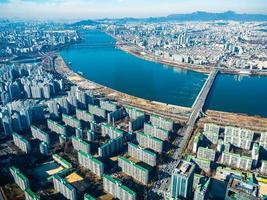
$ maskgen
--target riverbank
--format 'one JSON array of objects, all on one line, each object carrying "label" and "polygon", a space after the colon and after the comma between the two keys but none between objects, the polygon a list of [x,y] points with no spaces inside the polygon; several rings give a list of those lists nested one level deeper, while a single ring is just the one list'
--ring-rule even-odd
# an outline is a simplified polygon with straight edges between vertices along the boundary
[{"label": "riverbank", "polygon": [[65,78],[69,81],[83,89],[88,90],[93,90],[97,95],[102,95],[112,100],[117,101],[121,105],[126,105],[133,106],[142,110],[150,114],[155,114],[170,118],[176,122],[181,124],[185,124],[191,112],[191,108],[173,105],[163,103],[154,101],[147,100],[129,95],[112,89],[99,84],[89,80],[85,78],[81,75],[71,70],[62,57],[59,54],[55,60],[55,70]]},{"label": "riverbank", "polygon": [[[145,51],[141,48],[135,45],[131,45],[127,44],[127,45],[117,37],[111,33],[105,32],[107,34],[114,38],[117,42],[117,47],[121,50],[131,54],[142,59],[170,66],[181,69],[190,70],[201,73],[209,74],[211,71],[215,66],[215,65],[206,66],[187,63],[174,61],[172,60],[163,58],[155,55],[149,52]],[[220,73],[226,74],[241,75],[250,75],[263,76],[267,76],[267,71],[244,70],[238,69],[234,69],[220,68]]]},{"label": "riverbank", "polygon": [[[140,58],[143,59],[154,62],[159,63],[177,68],[195,71],[200,73],[204,73],[206,74],[210,73],[214,66],[206,66],[191,64],[181,62],[173,61],[169,59],[165,59],[154,55],[150,53],[146,52],[145,53],[143,49],[134,45],[126,45],[118,41],[117,46],[117,47],[123,51],[124,51]],[[223,74],[244,75],[245,75],[267,76],[267,71],[255,71],[235,69],[231,69],[221,68],[219,72]]]},{"label": "riverbank", "polygon": [[[108,98],[117,101],[121,105],[127,105],[136,107],[150,114],[155,114],[170,118],[176,122],[182,125],[186,123],[191,112],[191,108],[184,107],[178,106],[152,101],[147,100],[129,95],[112,89],[99,84],[89,80],[85,78],[81,75],[72,71],[59,54],[55,60],[55,67],[56,71],[68,80],[81,88],[86,90],[88,89],[94,91],[97,95],[102,95]],[[198,125],[203,127],[203,123],[215,123],[224,126],[228,125],[242,127],[258,131],[267,131],[267,118],[256,116],[251,116],[240,114],[231,113],[211,110],[207,110],[206,115],[199,120]]]}]

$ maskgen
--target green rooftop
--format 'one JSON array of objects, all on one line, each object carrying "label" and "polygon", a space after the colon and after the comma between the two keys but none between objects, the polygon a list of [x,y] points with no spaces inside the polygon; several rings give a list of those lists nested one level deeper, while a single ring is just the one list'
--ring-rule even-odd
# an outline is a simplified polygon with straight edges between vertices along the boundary
[{"label": "green rooftop", "polygon": [[136,195],[136,193],[127,187],[123,185],[120,181],[110,176],[106,175],[104,175],[104,179],[105,178],[114,183],[118,185],[125,191],[131,195]]},{"label": "green rooftop", "polygon": [[132,162],[123,156],[120,156],[119,159],[123,161],[128,163],[128,164],[132,165],[137,168],[143,171],[148,173],[148,169],[145,168],[139,165],[134,163],[135,162]]},{"label": "green rooftop", "polygon": [[61,163],[64,167],[71,168],[72,168],[72,164],[67,161],[57,154],[53,154],[52,156],[54,160],[58,161],[59,163],[60,161],[60,165]]},{"label": "green rooftop", "polygon": [[143,132],[140,131],[135,134],[138,134],[143,135],[145,137],[149,138],[158,142],[163,143],[163,141],[157,138],[150,135],[146,134]]},{"label": "green rooftop", "polygon": [[84,196],[84,200],[95,200],[95,198],[94,198],[90,195],[89,194],[85,194]]},{"label": "green rooftop", "polygon": [[33,200],[39,200],[40,199],[39,195],[38,195],[35,193],[29,188],[27,188],[26,190],[25,188],[25,193],[27,193],[32,199]]}]

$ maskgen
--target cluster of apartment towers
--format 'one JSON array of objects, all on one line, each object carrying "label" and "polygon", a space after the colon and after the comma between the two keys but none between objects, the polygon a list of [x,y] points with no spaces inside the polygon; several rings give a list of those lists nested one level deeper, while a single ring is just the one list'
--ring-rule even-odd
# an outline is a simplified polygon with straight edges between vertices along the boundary
[{"label": "cluster of apartment towers", "polygon": [[[50,135],[52,132],[57,134],[59,142],[61,145],[71,140],[73,148],[77,151],[79,166],[88,169],[96,175],[103,178],[103,187],[105,192],[112,194],[115,198],[124,199],[136,199],[138,194],[122,184],[119,179],[113,177],[111,173],[110,175],[105,174],[105,165],[100,159],[108,158],[113,156],[122,155],[123,146],[128,145],[127,156],[118,156],[118,166],[124,174],[132,177],[139,183],[147,185],[150,179],[150,170],[134,162],[133,159],[140,161],[145,163],[153,168],[157,165],[157,154],[161,154],[164,149],[164,144],[169,140],[169,133],[174,129],[174,124],[171,120],[155,115],[146,116],[144,112],[129,106],[120,106],[115,103],[105,99],[97,99],[92,92],[82,91],[76,87],[72,87],[66,98],[49,102],[48,106],[50,115],[46,122],[47,132],[34,125],[30,126],[32,137],[40,141],[40,153],[48,156],[53,146],[58,145],[51,141]],[[65,173],[73,166],[58,155],[53,153],[53,158],[64,166],[65,170],[53,176],[54,189],[69,199],[74,200],[78,198],[77,190],[64,178]],[[40,199],[38,195],[31,191],[29,181],[16,167],[9,168],[15,181],[24,192],[27,200],[35,200]],[[15,145],[26,153],[31,153],[31,144],[22,134],[12,133]],[[107,142],[99,145],[96,155],[92,155],[92,142],[97,142],[99,137],[108,137]],[[120,120],[124,119],[129,117],[128,130],[121,130],[114,124]],[[91,195],[85,194],[83,199],[94,199]],[[143,131],[137,131],[142,129]]]}]

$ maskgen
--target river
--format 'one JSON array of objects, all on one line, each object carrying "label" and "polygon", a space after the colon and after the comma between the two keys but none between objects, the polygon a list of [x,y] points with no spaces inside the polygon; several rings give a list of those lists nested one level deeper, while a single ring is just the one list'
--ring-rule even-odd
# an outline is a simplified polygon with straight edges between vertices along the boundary
[{"label": "river", "polygon": [[[71,62],[71,68],[76,72],[82,72],[85,77],[100,84],[131,95],[146,99],[180,106],[191,107],[194,102],[206,79],[207,75],[193,71],[175,68],[157,63],[144,60],[116,48],[114,39],[110,36],[97,30],[82,31],[83,42],[73,45],[67,49],[61,50],[61,55],[67,62]],[[212,88],[208,99],[205,108],[223,111],[249,114],[250,115],[258,115],[267,117],[267,77],[245,77],[240,80],[233,75],[219,75],[216,80]]]}]

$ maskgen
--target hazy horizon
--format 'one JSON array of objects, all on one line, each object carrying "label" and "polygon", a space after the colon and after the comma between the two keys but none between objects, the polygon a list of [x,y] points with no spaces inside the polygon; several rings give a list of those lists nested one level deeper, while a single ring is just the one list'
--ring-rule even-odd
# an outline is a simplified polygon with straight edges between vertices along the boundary
[{"label": "hazy horizon", "polygon": [[111,18],[132,17],[140,18],[147,17],[153,17],[164,16],[172,14],[189,13],[198,11],[215,12],[226,12],[224,11],[232,10],[238,13],[257,14],[267,14],[267,0],[257,0],[253,1],[249,0],[221,0],[215,2],[211,0],[204,0],[200,2],[197,0],[146,0],[145,2],[141,0],[84,0],[75,0],[77,1],[68,0],[0,0],[0,18],[15,19],[48,20],[68,20],[91,19]]}]

